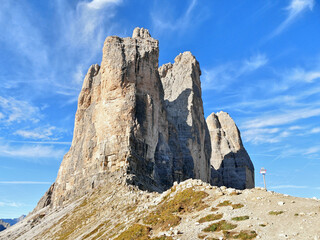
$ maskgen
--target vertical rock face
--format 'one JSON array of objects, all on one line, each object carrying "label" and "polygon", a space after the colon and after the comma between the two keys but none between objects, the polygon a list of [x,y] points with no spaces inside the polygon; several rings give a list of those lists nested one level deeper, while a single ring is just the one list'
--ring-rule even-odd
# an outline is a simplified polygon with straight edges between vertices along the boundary
[{"label": "vertical rock face", "polygon": [[210,181],[210,168],[209,161],[211,149],[209,135],[204,116],[203,105],[201,95],[201,88],[200,77],[201,73],[198,61],[195,58],[189,51],[176,56],[174,64],[166,64],[159,68],[159,72],[164,90],[164,98],[169,122],[172,123],[177,130],[178,143],[182,154],[182,159],[180,166],[176,170],[181,172],[182,175],[188,178],[196,178],[201,179],[206,182]]},{"label": "vertical rock face", "polygon": [[254,187],[254,167],[247,152],[243,146],[239,131],[236,125],[230,116],[224,112],[220,112],[216,114],[214,113],[208,116],[206,120],[210,134],[211,140],[211,158],[210,162],[212,166],[211,177],[211,184],[216,185],[222,185],[239,189],[252,188]]}]

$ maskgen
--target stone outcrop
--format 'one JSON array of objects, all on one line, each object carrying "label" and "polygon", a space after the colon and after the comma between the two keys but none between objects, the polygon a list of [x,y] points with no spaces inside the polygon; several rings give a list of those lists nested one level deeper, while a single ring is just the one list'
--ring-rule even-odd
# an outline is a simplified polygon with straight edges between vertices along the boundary
[{"label": "stone outcrop", "polygon": [[211,184],[216,185],[221,185],[238,189],[253,188],[254,186],[254,167],[249,156],[242,143],[242,142],[239,130],[229,114],[224,112],[220,112],[216,114],[213,113],[207,117],[206,121],[210,133],[211,141],[211,157],[210,162],[212,166],[211,177]]}]

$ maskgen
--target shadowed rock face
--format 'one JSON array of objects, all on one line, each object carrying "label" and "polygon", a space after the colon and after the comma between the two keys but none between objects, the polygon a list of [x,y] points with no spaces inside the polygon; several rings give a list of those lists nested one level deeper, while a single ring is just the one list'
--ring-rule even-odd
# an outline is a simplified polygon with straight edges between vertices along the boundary
[{"label": "shadowed rock face", "polygon": [[206,121],[209,129],[211,140],[211,157],[210,162],[212,167],[211,174],[211,184],[216,185],[221,185],[238,189],[253,188],[254,186],[254,167],[249,156],[242,143],[239,130],[229,114],[224,112],[219,112],[218,114],[213,113],[207,117]]},{"label": "shadowed rock face", "polygon": [[201,73],[198,61],[195,58],[190,52],[185,52],[176,56],[174,64],[166,64],[159,68],[159,72],[164,90],[164,94],[165,104],[168,116],[168,120],[174,125],[177,130],[179,144],[181,148],[183,161],[182,160],[183,166],[178,167],[182,174],[188,178],[197,178],[206,182],[210,182],[210,169],[209,161],[211,149],[209,135],[204,116],[203,105],[201,95],[201,88],[200,77]]}]

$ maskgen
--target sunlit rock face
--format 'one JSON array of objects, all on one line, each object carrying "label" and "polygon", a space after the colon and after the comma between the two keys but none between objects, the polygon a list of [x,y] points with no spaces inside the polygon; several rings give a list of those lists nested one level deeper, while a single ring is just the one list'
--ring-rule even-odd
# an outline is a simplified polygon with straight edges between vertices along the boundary
[{"label": "sunlit rock face", "polygon": [[242,142],[239,130],[233,120],[228,113],[222,112],[216,113],[218,114],[213,113],[207,117],[206,121],[210,133],[211,141],[211,157],[210,162],[212,167],[211,176],[211,184],[216,185],[221,185],[238,189],[253,188],[254,186],[254,167],[249,156],[242,143]]}]

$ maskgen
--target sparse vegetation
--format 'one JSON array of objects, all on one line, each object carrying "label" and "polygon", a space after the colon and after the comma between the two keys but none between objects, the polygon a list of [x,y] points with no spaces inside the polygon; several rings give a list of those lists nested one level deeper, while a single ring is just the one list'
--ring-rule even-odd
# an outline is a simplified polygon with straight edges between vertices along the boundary
[{"label": "sparse vegetation", "polygon": [[232,218],[232,220],[237,221],[241,221],[249,219],[249,216],[238,216],[240,217],[236,217]]},{"label": "sparse vegetation", "polygon": [[210,214],[200,219],[199,222],[200,223],[211,221],[218,220],[222,218],[223,216],[223,214]]},{"label": "sparse vegetation", "polygon": [[216,206],[218,207],[229,206],[233,204],[229,201],[227,200],[225,201],[220,203]]},{"label": "sparse vegetation", "polygon": [[220,221],[216,223],[214,223],[208,226],[208,227],[202,230],[205,232],[211,232],[222,231],[231,230],[237,227],[237,225],[235,224],[229,223],[224,220]]},{"label": "sparse vegetation", "polygon": [[240,233],[234,236],[233,237],[233,238],[238,239],[244,240],[253,239],[257,236],[257,233],[254,231],[240,231]]},{"label": "sparse vegetation", "polygon": [[299,214],[297,213],[295,213],[294,216],[299,216]]},{"label": "sparse vegetation", "polygon": [[172,240],[174,239],[170,236],[171,237],[167,236],[163,235],[163,236],[153,238],[150,240]]},{"label": "sparse vegetation", "polygon": [[[100,224],[93,230],[89,233],[84,236],[83,235],[83,239],[89,238],[91,236],[99,232],[99,230],[100,230],[111,221],[109,220],[105,222]],[[102,234],[102,231],[101,232]]]},{"label": "sparse vegetation", "polygon": [[151,228],[143,225],[138,224],[134,224],[125,231],[120,234],[115,240],[146,240],[150,239],[149,236],[149,234],[151,230]]},{"label": "sparse vegetation", "polygon": [[244,205],[239,203],[240,204],[232,204],[233,209],[238,209],[244,207]]},{"label": "sparse vegetation", "polygon": [[283,213],[283,211],[271,211],[270,210],[269,215],[279,215]]},{"label": "sparse vegetation", "polygon": [[266,227],[266,224],[259,224],[259,226],[264,227]]},{"label": "sparse vegetation", "polygon": [[211,210],[212,211],[214,212],[218,210],[218,208],[214,207],[212,207]]},{"label": "sparse vegetation", "polygon": [[205,192],[201,191],[195,191],[190,188],[176,194],[172,200],[165,199],[155,211],[151,213],[143,220],[145,224],[148,224],[155,228],[160,228],[164,230],[168,229],[179,224],[181,219],[181,218],[175,214],[182,214],[186,212],[191,212],[204,209],[206,206],[202,200],[209,195]]},{"label": "sparse vegetation", "polygon": [[255,231],[242,231],[244,230],[240,231],[240,233],[234,232],[224,231],[223,233],[225,238],[228,239],[236,239],[247,240],[255,238],[257,235]]},{"label": "sparse vegetation", "polygon": [[220,203],[216,206],[219,207],[228,206],[232,206],[234,210],[235,209],[236,209],[244,207],[244,205],[239,203],[238,204],[234,204],[228,200],[225,201]]}]

